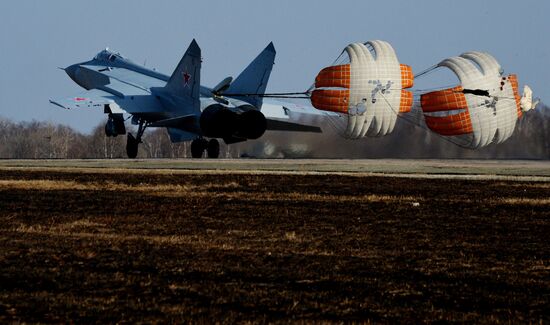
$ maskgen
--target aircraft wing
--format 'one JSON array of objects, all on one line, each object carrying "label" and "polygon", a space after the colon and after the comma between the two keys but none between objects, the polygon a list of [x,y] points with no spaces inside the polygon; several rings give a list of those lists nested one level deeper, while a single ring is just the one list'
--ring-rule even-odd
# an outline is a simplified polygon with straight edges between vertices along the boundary
[{"label": "aircraft wing", "polygon": [[63,108],[68,109],[83,109],[92,108],[103,109],[105,105],[109,105],[112,113],[127,113],[118,106],[115,101],[116,96],[104,91],[96,89],[92,89],[81,93],[73,97],[66,98],[60,99],[50,99],[50,103]]},{"label": "aircraft wing", "polygon": [[[134,89],[132,95],[124,94],[116,95],[116,92],[112,90],[114,94],[105,90],[95,89],[82,92],[72,97],[60,99],[50,99],[50,103],[66,109],[102,109],[104,113],[123,114],[123,113],[140,116],[153,121],[167,118],[166,112],[158,99],[148,93],[143,93]],[[113,85],[112,82],[109,86]]]},{"label": "aircraft wing", "polygon": [[[111,84],[115,81],[123,81],[126,86],[129,86],[147,91],[152,87],[163,87],[167,82],[138,72],[137,72],[121,67],[113,67],[90,65],[82,65],[81,67],[86,69],[93,70],[102,74],[108,77]],[[127,93],[127,90],[122,92]],[[129,91],[134,92],[135,90]]]}]

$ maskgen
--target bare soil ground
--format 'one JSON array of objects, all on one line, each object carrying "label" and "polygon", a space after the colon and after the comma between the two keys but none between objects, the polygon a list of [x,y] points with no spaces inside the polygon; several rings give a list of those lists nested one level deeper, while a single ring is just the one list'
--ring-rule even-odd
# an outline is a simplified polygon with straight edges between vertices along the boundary
[{"label": "bare soil ground", "polygon": [[148,172],[147,174],[2,168],[0,172],[0,322],[123,322],[190,321],[254,322],[299,320],[314,321],[366,320],[380,322],[416,322],[461,321],[481,323],[550,323],[550,182],[452,180],[330,175],[281,175]]}]

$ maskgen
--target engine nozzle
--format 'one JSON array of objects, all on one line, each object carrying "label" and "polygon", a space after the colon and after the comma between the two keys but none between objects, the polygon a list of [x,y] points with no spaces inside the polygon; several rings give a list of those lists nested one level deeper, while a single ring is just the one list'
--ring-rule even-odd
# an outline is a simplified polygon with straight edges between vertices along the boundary
[{"label": "engine nozzle", "polygon": [[207,107],[202,113],[200,119],[200,125],[203,135],[207,137],[218,138],[231,138],[233,137],[245,139],[258,139],[265,133],[267,126],[267,122],[264,115],[259,111],[255,110],[251,110],[241,113],[236,112],[220,104],[214,104]]}]

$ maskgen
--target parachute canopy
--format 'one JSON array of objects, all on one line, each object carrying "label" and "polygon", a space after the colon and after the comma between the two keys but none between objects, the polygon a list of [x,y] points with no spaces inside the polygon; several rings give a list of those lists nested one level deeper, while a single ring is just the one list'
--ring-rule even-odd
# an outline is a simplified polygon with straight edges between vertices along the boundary
[{"label": "parachute canopy", "polygon": [[413,93],[402,89],[412,87],[414,78],[411,67],[400,63],[392,46],[384,41],[376,40],[365,43],[354,43],[347,46],[344,51],[347,55],[349,60],[348,64],[330,66],[320,71],[315,80],[315,85],[311,95],[311,103],[316,109],[341,113],[346,121],[345,137],[355,139],[366,136],[381,136],[386,135],[393,131],[398,114],[409,112],[413,103]]},{"label": "parachute canopy", "polygon": [[[517,119],[522,116],[521,99],[518,90],[517,76],[513,74],[505,76],[502,71],[501,67],[494,57],[489,54],[480,52],[468,52],[459,56],[446,59],[440,62],[436,67],[444,67],[449,69],[457,75],[461,84],[452,88],[421,94],[420,104],[427,127],[439,134],[451,137],[453,142],[461,146],[472,148],[476,148],[488,145],[492,143],[501,143],[510,137],[514,131]],[[531,108],[530,96],[524,100],[526,108]]]}]

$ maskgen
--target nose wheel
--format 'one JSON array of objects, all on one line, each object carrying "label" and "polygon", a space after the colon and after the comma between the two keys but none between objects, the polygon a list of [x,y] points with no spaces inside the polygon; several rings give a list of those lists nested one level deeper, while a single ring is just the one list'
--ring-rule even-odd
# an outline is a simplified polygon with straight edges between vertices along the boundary
[{"label": "nose wheel", "polygon": [[193,158],[202,158],[204,151],[206,151],[208,158],[219,158],[220,148],[219,141],[215,139],[207,140],[203,138],[199,138],[192,141],[191,146],[191,153]]}]

